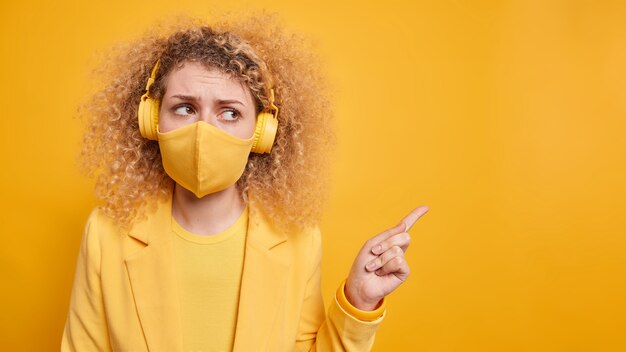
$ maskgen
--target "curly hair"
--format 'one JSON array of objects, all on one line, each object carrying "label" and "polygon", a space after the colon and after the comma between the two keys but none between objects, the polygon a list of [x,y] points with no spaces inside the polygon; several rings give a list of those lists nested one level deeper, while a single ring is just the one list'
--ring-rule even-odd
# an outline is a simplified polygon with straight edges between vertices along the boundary
[{"label": "curly hair", "polygon": [[195,20],[183,19],[184,25],[177,24],[155,30],[136,41],[120,45],[104,55],[102,63],[95,72],[104,84],[79,110],[88,121],[81,152],[82,165],[89,175],[96,176],[96,197],[103,201],[102,210],[120,226],[127,228],[136,220],[144,217],[156,208],[156,202],[169,198],[174,182],[163,169],[158,142],[143,138],[139,131],[137,116],[138,105],[155,62],[160,62],[155,81],[150,88],[149,96],[159,100],[163,95],[167,76],[171,71],[189,61],[199,62],[206,67],[220,70],[248,87],[256,103],[258,112],[268,105],[270,88],[274,89],[280,111],[278,128],[274,146],[270,154],[250,154],[245,170],[237,185],[245,201],[251,205],[250,210],[261,209],[277,226],[298,228],[314,225],[319,219],[327,185],[327,153],[334,140],[331,125],[331,111],[325,82],[317,59],[301,37],[283,32],[272,15],[257,15],[238,21],[226,21],[210,26]]}]

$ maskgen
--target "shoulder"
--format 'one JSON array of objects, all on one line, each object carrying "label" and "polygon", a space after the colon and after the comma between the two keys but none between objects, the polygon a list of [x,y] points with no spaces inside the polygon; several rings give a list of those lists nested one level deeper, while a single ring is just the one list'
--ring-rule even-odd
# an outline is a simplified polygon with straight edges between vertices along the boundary
[{"label": "shoulder", "polygon": [[322,252],[322,238],[320,230],[318,226],[312,226],[293,230],[289,232],[287,241],[290,245],[298,254],[298,260],[304,261],[305,265],[311,270],[317,266],[321,260]]},{"label": "shoulder", "polygon": [[102,210],[102,209],[96,208],[91,213],[86,223],[80,250],[81,255],[88,264],[95,268],[101,275],[109,277],[112,275],[116,277],[123,273],[125,260],[131,257],[146,247],[146,243],[141,241],[131,235],[132,228],[128,230],[122,228],[110,217]]},{"label": "shoulder", "polygon": [[94,208],[90,214],[86,222],[83,235],[81,247],[81,251],[88,255],[91,259],[99,261],[102,259],[102,254],[111,250],[111,249],[120,247],[120,243],[127,237],[125,232],[119,227],[111,217],[107,216],[101,208]]},{"label": "shoulder", "polygon": [[322,237],[321,232],[318,225],[314,226],[297,229],[290,233],[289,240],[297,243],[304,248],[315,257],[319,256],[321,255],[322,241]]},{"label": "shoulder", "polygon": [[87,220],[84,231],[85,237],[91,240],[107,240],[107,237],[116,237],[122,235],[123,231],[115,222],[113,219],[106,215],[102,208],[96,207],[91,212]]}]

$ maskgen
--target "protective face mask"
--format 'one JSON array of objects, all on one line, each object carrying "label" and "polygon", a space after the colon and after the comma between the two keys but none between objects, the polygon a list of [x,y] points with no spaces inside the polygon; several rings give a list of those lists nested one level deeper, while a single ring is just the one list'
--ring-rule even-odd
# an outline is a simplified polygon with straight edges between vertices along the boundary
[{"label": "protective face mask", "polygon": [[199,198],[225,189],[237,182],[243,173],[253,144],[253,138],[247,139],[241,139],[233,136],[208,123],[202,122],[197,122],[165,133],[157,132],[163,166],[168,175],[177,183],[193,193]]}]

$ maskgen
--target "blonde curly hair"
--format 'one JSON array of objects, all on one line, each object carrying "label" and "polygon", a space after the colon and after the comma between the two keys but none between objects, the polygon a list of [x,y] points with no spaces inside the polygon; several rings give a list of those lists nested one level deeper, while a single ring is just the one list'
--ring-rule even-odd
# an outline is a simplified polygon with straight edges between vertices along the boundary
[{"label": "blonde curly hair", "polygon": [[88,120],[81,153],[81,161],[88,174],[96,177],[96,196],[103,201],[103,211],[121,227],[128,228],[136,220],[144,217],[156,208],[156,203],[169,197],[174,183],[163,168],[158,143],[140,136],[137,118],[138,105],[155,62],[160,62],[155,81],[150,88],[149,96],[159,100],[163,95],[167,76],[171,71],[189,61],[199,62],[208,68],[216,68],[238,80],[248,87],[257,105],[257,112],[268,105],[269,89],[273,87],[280,112],[278,130],[271,154],[250,154],[245,170],[237,185],[245,201],[251,205],[250,210],[261,209],[278,226],[300,228],[313,225],[319,220],[327,182],[327,152],[332,145],[331,112],[326,85],[316,57],[312,55],[306,41],[295,35],[289,35],[280,29],[274,16],[264,14],[237,21],[225,21],[211,26],[186,18],[166,28],[158,29],[136,41],[118,46],[104,55],[96,73],[104,84],[79,111]]}]

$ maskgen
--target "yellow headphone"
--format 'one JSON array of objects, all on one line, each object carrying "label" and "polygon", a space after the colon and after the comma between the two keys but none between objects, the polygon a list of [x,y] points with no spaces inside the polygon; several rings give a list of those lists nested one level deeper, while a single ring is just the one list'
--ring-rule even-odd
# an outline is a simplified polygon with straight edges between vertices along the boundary
[{"label": "yellow headphone", "polygon": [[[278,116],[278,109],[274,102],[274,91],[270,88],[269,107],[257,115],[257,120],[253,138],[252,152],[261,154],[270,152],[275,138],[278,125],[277,114]],[[152,140],[158,140],[157,129],[158,125],[160,101],[150,98],[148,94],[150,86],[154,83],[159,65],[159,61],[157,61],[148,80],[146,87],[146,93],[142,95],[138,110],[138,121],[141,135],[146,138]]]}]

